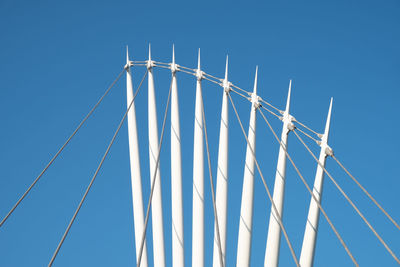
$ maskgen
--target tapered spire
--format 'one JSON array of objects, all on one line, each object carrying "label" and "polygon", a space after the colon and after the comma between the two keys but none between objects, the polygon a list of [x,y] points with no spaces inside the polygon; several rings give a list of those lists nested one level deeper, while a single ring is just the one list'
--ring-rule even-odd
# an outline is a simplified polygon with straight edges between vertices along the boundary
[{"label": "tapered spire", "polygon": [[200,47],[198,50],[198,66],[197,68],[199,71],[201,66],[200,61]]},{"label": "tapered spire", "polygon": [[253,93],[251,95],[251,102],[252,102],[250,114],[249,128],[247,138],[248,142],[247,145],[243,179],[242,194],[239,228],[237,258],[236,266],[250,266],[252,231],[253,213],[254,191],[254,178],[256,134],[256,114],[258,106],[259,106],[257,93],[258,67],[256,68]]},{"label": "tapered spire", "polygon": [[226,58],[226,63],[225,76],[224,80],[227,81],[228,81],[228,54]]},{"label": "tapered spire", "polygon": [[328,139],[330,126],[331,116],[332,107],[333,101],[333,97],[331,97],[329,109],[327,117],[325,129],[324,133],[324,137],[327,139],[325,140],[327,143]]},{"label": "tapered spire", "polygon": [[290,106],[291,90],[292,80],[290,80],[288,92],[286,107],[285,111],[288,115],[290,110]]},{"label": "tapered spire", "polygon": [[172,64],[175,65],[175,56],[174,45],[173,43],[172,50]]},{"label": "tapered spire", "polygon": [[128,44],[126,47],[126,58],[127,62],[125,63],[129,64],[130,60],[129,59],[129,53]]},{"label": "tapered spire", "polygon": [[255,78],[254,83],[253,94],[257,95],[255,94],[257,94],[257,88],[258,74],[258,66],[256,66]]},{"label": "tapered spire", "polygon": [[321,202],[322,195],[323,191],[324,177],[324,173],[323,169],[325,168],[327,154],[329,147],[327,143],[328,141],[329,132],[333,98],[331,98],[324,134],[322,135],[320,147],[321,147],[318,165],[314,182],[313,191],[313,196],[315,196],[311,198],[304,236],[303,241],[300,257],[300,265],[303,267],[309,267],[313,266],[316,242],[318,232],[319,220],[320,211],[318,206]]},{"label": "tapered spire", "polygon": [[149,51],[148,60],[151,61],[151,45],[149,42]]}]

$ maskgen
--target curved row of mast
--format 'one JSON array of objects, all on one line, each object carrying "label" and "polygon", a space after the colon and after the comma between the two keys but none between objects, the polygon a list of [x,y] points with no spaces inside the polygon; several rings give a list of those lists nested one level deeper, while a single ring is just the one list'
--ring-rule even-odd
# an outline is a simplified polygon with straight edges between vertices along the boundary
[{"label": "curved row of mast", "polygon": [[[184,266],[183,204],[182,193],[182,174],[179,107],[177,80],[176,73],[180,70],[180,66],[175,63],[175,54],[173,49],[172,63],[168,67],[171,71],[171,166],[172,244],[172,258],[173,266]],[[204,77],[200,64],[200,50],[196,75],[196,92],[194,126],[193,171],[193,218],[192,241],[192,267],[204,267],[204,131],[204,116],[202,90],[201,83]],[[221,84],[223,91],[219,141],[215,205],[219,228],[215,225],[214,234],[213,267],[225,267],[227,212],[227,200],[229,176],[228,171],[228,132],[229,126],[228,97],[232,85],[228,79],[228,58],[226,64],[225,76]],[[154,266],[165,267],[165,257],[161,182],[158,156],[159,146],[156,105],[153,71],[154,64],[149,47],[149,58],[145,63],[148,74],[148,116],[150,179],[154,176],[154,193],[151,205],[152,213],[153,246]],[[257,94],[257,70],[256,70],[254,88],[250,98],[251,105],[242,193],[237,253],[237,266],[249,266],[251,249],[253,209],[256,137],[256,112],[260,105],[259,98]],[[291,81],[290,81],[286,107],[282,119],[283,125],[273,195],[273,202],[276,208],[271,210],[266,247],[264,266],[272,267],[278,265],[281,234],[281,227],[279,223],[282,217],[285,186],[286,158],[287,141],[289,132],[294,129],[293,123],[294,119],[290,114]],[[141,267],[148,267],[148,258],[146,240],[141,244],[142,233],[146,232],[144,220],[139,148],[135,107],[134,103],[128,113],[129,144],[136,247],[136,258]],[[319,160],[322,165],[318,165],[313,191],[317,198],[311,200],[300,259],[300,266],[312,266],[314,255],[319,216],[318,204],[321,200],[324,172],[325,160],[331,151],[328,145],[329,129],[332,105],[331,99],[325,130],[321,140],[321,150]],[[133,96],[132,76],[130,68],[133,64],[127,53],[127,102],[131,103]],[[218,230],[220,238],[216,240]],[[139,250],[142,245],[143,249]]]}]

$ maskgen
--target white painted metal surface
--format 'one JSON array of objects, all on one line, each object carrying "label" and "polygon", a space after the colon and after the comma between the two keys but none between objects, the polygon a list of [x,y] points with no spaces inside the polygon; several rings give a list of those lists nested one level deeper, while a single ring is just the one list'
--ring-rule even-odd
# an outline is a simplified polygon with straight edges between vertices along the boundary
[{"label": "white painted metal surface", "polygon": [[[228,79],[228,56],[226,62],[225,77],[223,83],[223,93],[221,113],[218,157],[216,191],[216,207],[218,219],[220,236],[222,257],[223,257],[222,262],[225,263],[226,239],[226,229],[227,207],[228,181],[228,130],[229,126],[228,115],[228,94],[230,89],[230,85]],[[219,252],[217,236],[217,230],[214,222],[214,239],[213,262],[213,266],[217,266],[220,267]]]},{"label": "white painted metal surface", "polygon": [[203,128],[203,105],[201,81],[203,77],[200,67],[200,51],[199,49],[198,62],[198,66],[196,74],[197,78],[196,87],[195,113],[194,130],[193,171],[193,214],[192,243],[192,267],[204,267],[204,151]]},{"label": "white painted metal surface", "polygon": [[251,109],[248,134],[248,140],[249,142],[247,146],[244,173],[242,192],[241,210],[240,215],[239,230],[237,256],[237,262],[236,266],[249,266],[250,264],[252,230],[254,190],[254,175],[256,135],[256,113],[259,106],[257,91],[257,68],[256,70],[253,93],[251,97]]},{"label": "white painted metal surface", "polygon": [[309,210],[303,242],[302,247],[300,259],[300,265],[303,267],[309,267],[313,266],[314,257],[316,240],[317,236],[320,211],[316,201],[321,202],[322,193],[323,189],[324,173],[323,168],[326,162],[328,143],[332,105],[333,98],[331,100],[330,105],[327,117],[325,129],[324,133],[321,139],[321,149],[319,159],[319,161],[323,167],[321,167],[318,163],[313,190],[313,193],[316,199],[312,198],[311,199]]},{"label": "white painted metal surface", "polygon": [[[136,251],[136,263],[139,256],[139,249],[141,245],[141,240],[144,228],[144,217],[143,204],[142,191],[141,174],[139,150],[137,129],[136,114],[135,103],[133,102],[127,115],[128,123],[129,148],[130,156],[131,179],[134,222],[135,241]],[[130,61],[127,49],[127,86],[127,106],[129,107],[133,99],[133,94],[132,75],[130,71]],[[145,240],[141,262],[141,267],[148,267],[148,262],[146,240]]]},{"label": "white painted metal surface", "polygon": [[273,200],[277,209],[278,213],[277,215],[272,207],[271,209],[268,233],[267,240],[266,251],[265,255],[264,266],[269,267],[274,267],[278,266],[280,245],[281,230],[277,218],[282,218],[283,210],[284,196],[285,184],[286,162],[286,155],[284,150],[282,146],[286,148],[287,150],[287,145],[288,135],[290,131],[288,127],[292,120],[291,116],[289,113],[290,107],[291,85],[291,81],[290,81],[286,107],[285,111],[283,115],[283,127],[281,137],[281,141],[282,145],[279,150],[277,169],[275,179],[274,189],[273,196]]},{"label": "white painted metal surface", "polygon": [[150,46],[149,47],[149,58],[147,63],[148,75],[148,122],[149,144],[150,181],[152,179],[156,170],[156,174],[154,192],[151,209],[152,211],[153,249],[154,257],[154,266],[159,267],[164,267],[165,265],[164,236],[163,227],[163,220],[162,199],[161,186],[160,167],[156,168],[157,164],[157,158],[159,147],[158,131],[156,105],[154,83],[152,68],[154,64],[151,59],[151,55]]},{"label": "white painted metal surface", "polygon": [[181,155],[180,125],[179,111],[178,92],[176,74],[178,70],[178,66],[175,62],[175,58],[174,47],[173,48],[173,52],[171,68],[172,75],[171,102],[171,200],[172,210],[171,208],[172,216],[172,262],[174,267],[184,267],[184,242],[183,219],[182,187],[182,178]]}]

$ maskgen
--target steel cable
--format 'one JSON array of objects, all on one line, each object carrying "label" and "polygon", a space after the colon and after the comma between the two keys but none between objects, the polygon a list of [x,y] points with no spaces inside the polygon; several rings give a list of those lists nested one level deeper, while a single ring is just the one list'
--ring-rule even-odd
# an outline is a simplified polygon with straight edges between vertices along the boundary
[{"label": "steel cable", "polygon": [[91,115],[111,89],[120,78],[123,73],[125,69],[123,69],[101,97],[98,101],[84,118],[80,123],[78,126],[66,141],[52,158],[42,171],[36,178],[33,182],[19,199],[16,203],[7,214],[0,223],[0,227],[1,227],[22,201],[43,175],[52,164],[59,155],[82,126]]},{"label": "steel cable", "polygon": [[146,231],[148,223],[149,216],[151,204],[155,186],[155,180],[157,176],[157,171],[159,167],[160,154],[161,150],[164,133],[166,122],[167,115],[170,102],[171,93],[172,85],[172,79],[171,81],[166,106],[164,114],[164,118],[163,121],[161,134],[159,143],[159,147],[157,156],[156,161],[156,167],[152,178],[150,196],[148,201],[147,212],[146,210],[145,224],[142,236],[137,266],[140,267],[144,244],[145,239],[146,235]]},{"label": "steel cable", "polygon": [[342,245],[351,259],[355,266],[359,266],[359,265],[352,254],[342,238],[324,210],[316,197],[302,175],[284,146],[281,142],[275,131],[273,129],[269,122],[261,110],[259,110],[260,113],[277,141],[283,149],[284,150],[286,155],[299,176],[309,192],[321,211],[332,229]]},{"label": "steel cable", "polygon": [[388,213],[372,196],[358,181],[343,165],[335,156],[336,155],[332,155],[332,157],[339,165],[352,179],[364,192],[374,203],[386,216],[400,231],[400,227],[398,224]]},{"label": "steel cable", "polygon": [[321,167],[341,193],[355,210],[358,214],[363,220],[378,239],[386,249],[397,262],[400,265],[400,261],[386,243],[376,231],[374,228],[365,217],[348,196],[338,184],[334,178],[331,175],[319,161],[310,149],[305,143],[295,130],[293,131],[297,137],[305,147],[312,156],[317,162],[320,167]]},{"label": "steel cable", "polygon": [[202,114],[204,126],[205,139],[206,143],[206,147],[208,164],[209,174],[211,189],[213,206],[215,219],[217,236],[217,240],[219,251],[220,266],[224,267],[224,260],[222,252],[221,242],[220,235],[220,231],[217,212],[215,198],[214,185],[212,175],[210,157],[208,139],[207,134],[207,130],[205,118],[204,106],[203,99],[201,99],[202,107]]},{"label": "steel cable", "polygon": [[133,104],[136,97],[147,74],[147,70],[140,84],[132,100],[124,114],[124,115],[119,124],[101,160],[88,186],[80,202],[63,235],[48,265],[50,267],[51,267],[60,249],[68,234],[70,229],[78,214],[96,178],[109,152],[123,124],[130,109]]},{"label": "steel cable", "polygon": [[249,147],[256,165],[257,169],[259,173],[265,188],[267,192],[268,197],[272,205],[272,207],[277,216],[279,226],[281,228],[291,253],[297,267],[300,267],[299,263],[294,251],[291,243],[288,236],[285,228],[281,219],[281,217],[276,207],[272,197],[269,189],[266,183],[257,160],[253,149],[250,144],[250,143],[246,134],[242,123],[235,106],[231,97],[229,93],[228,94],[229,98],[232,105],[241,128],[243,134]]}]

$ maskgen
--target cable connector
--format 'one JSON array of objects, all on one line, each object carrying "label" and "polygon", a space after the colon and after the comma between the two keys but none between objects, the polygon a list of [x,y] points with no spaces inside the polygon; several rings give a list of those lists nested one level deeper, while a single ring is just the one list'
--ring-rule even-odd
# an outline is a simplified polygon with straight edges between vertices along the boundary
[{"label": "cable connector", "polygon": [[198,81],[201,81],[203,79],[204,73],[204,72],[199,69],[196,69],[195,75]]},{"label": "cable connector", "polygon": [[133,67],[133,63],[134,62],[130,61],[129,62],[125,64],[124,69],[126,70],[130,68],[132,65]]},{"label": "cable connector", "polygon": [[231,87],[232,84],[228,81],[227,80],[223,80],[222,84],[221,85],[224,89],[225,92],[228,93],[232,90]]},{"label": "cable connector", "polygon": [[296,126],[291,122],[287,124],[287,129],[290,131],[294,131],[296,128]]},{"label": "cable connector", "polygon": [[174,63],[170,63],[170,65],[169,63],[172,74],[174,74],[178,71],[180,71],[179,67],[180,67],[179,65]]},{"label": "cable connector", "polygon": [[327,145],[326,144],[325,153],[327,156],[333,156],[334,154],[333,150],[332,149],[332,148]]},{"label": "cable connector", "polygon": [[147,60],[147,62],[146,66],[149,71],[151,69],[155,66],[154,61],[151,60]]}]

